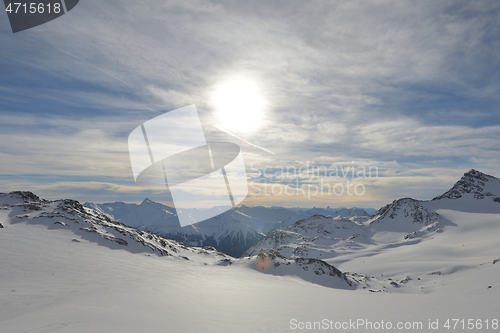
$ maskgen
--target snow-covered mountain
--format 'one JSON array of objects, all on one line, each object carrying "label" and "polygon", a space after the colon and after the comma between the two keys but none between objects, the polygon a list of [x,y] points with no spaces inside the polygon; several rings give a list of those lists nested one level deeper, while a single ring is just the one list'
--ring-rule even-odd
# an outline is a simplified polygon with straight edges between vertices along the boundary
[{"label": "snow-covered mountain", "polygon": [[292,275],[302,277],[305,281],[310,279],[311,274],[315,275],[315,283],[324,286],[339,289],[352,289],[358,286],[358,280],[342,272],[333,266],[319,259],[307,258],[302,258],[288,259],[278,254],[271,252],[265,252],[256,256],[255,268],[258,270],[268,274],[281,276]]},{"label": "snow-covered mountain", "polygon": [[458,182],[454,184],[452,188],[443,194],[431,200],[425,202],[425,206],[433,210],[446,208],[466,212],[474,213],[479,212],[496,214],[500,212],[500,181],[498,178],[488,175],[473,169],[464,174]]},{"label": "snow-covered mountain", "polygon": [[354,207],[352,208],[341,208],[336,210],[331,214],[329,214],[329,216],[339,218],[346,218],[358,216],[364,216],[368,217],[371,215],[363,209]]},{"label": "snow-covered mountain", "polygon": [[472,169],[463,175],[459,181],[449,190],[443,194],[431,200],[418,200],[407,198],[396,200],[392,203],[382,208],[373,215],[370,223],[371,228],[378,231],[402,232],[406,232],[405,239],[412,239],[418,236],[422,237],[427,234],[442,232],[442,227],[454,224],[450,221],[439,214],[439,209],[451,209],[459,211],[475,213],[500,213],[500,180],[494,177]]},{"label": "snow-covered mountain", "polygon": [[[239,257],[248,249],[262,240],[269,231],[275,228],[287,227],[300,220],[316,215],[320,212],[324,215],[338,218],[359,216],[368,218],[369,214],[365,210],[357,208],[315,208],[303,211],[299,210],[291,210],[283,207],[243,206],[227,211],[215,217],[196,224],[184,227],[180,227],[174,208],[146,199],[140,205],[120,202],[106,203],[101,204],[85,203],[84,206],[92,208],[105,214],[112,219],[141,230],[149,231],[167,238],[181,241],[191,246],[212,246],[229,255]],[[195,214],[196,209],[184,209],[191,213]],[[211,209],[219,209],[217,206]]]},{"label": "snow-covered mountain", "polygon": [[230,214],[236,219],[243,221],[253,226],[266,235],[271,230],[281,224],[283,220],[288,219],[296,221],[311,216],[308,212],[298,211],[291,210],[283,207],[271,207],[271,208],[260,206],[243,206],[227,212]]},{"label": "snow-covered mountain", "polygon": [[268,233],[266,237],[260,242],[246,251],[244,256],[255,256],[262,252],[272,252],[288,258],[327,258],[336,256],[336,248],[339,247],[351,246],[356,249],[358,242],[370,243],[369,232],[361,225],[355,222],[355,218],[334,218],[321,215],[316,215],[299,221],[288,227],[274,229]]},{"label": "snow-covered mountain", "polygon": [[334,209],[329,206],[325,208],[319,207],[314,207],[310,209],[305,211],[305,213],[309,214],[311,216],[316,215],[320,215],[327,216],[333,214],[336,210]]},{"label": "snow-covered mountain", "polygon": [[[150,232],[139,230],[112,220],[100,210],[96,210],[82,205],[77,201],[68,199],[51,201],[42,199],[31,192],[13,192],[9,193],[0,193],[0,219],[10,227],[20,224],[36,225],[45,227],[50,230],[55,229],[73,237],[70,242],[79,243],[83,240],[113,249],[125,249],[130,253],[153,254],[160,256],[166,256],[208,264],[229,265],[241,263],[233,257],[229,256],[210,246],[201,246],[191,247],[182,242],[165,238]],[[229,225],[224,225],[225,221],[219,223],[217,217],[209,222],[214,222],[213,229],[221,228],[221,239],[228,238],[224,233],[231,233],[231,227],[240,221],[229,220]],[[164,206],[148,200],[143,203],[145,205]],[[333,274],[348,282],[348,286],[353,285],[343,275]],[[304,263],[300,263],[299,267],[303,270],[308,270]],[[329,270],[315,275],[331,275]],[[273,272],[279,264],[274,266],[269,272]],[[248,265],[248,258],[243,261],[244,265]],[[318,262],[313,262],[313,266],[318,266]],[[256,261],[251,260],[251,267]]]},{"label": "snow-covered mountain", "polygon": [[[354,258],[360,258],[381,252],[412,251],[421,243],[438,244],[440,239],[446,239],[462,227],[465,231],[470,226],[460,226],[457,220],[457,212],[473,213],[479,220],[483,220],[483,216],[490,214],[500,221],[498,217],[500,213],[500,180],[475,170],[470,170],[448,191],[439,197],[426,201],[404,198],[395,201],[382,208],[369,218],[335,218],[323,216],[314,216],[297,222],[289,226],[274,229],[260,242],[246,251],[245,255],[253,256],[263,252],[270,252],[291,259],[305,257],[322,259],[341,268],[344,262],[349,262],[347,270],[351,271]],[[499,234],[500,222],[495,225],[489,222],[484,227],[478,221],[477,228],[494,227],[490,232]],[[432,260],[430,252],[422,256],[422,260]],[[486,252],[497,251],[497,247],[483,250]],[[483,244],[479,242],[477,246],[491,246],[490,242]],[[362,272],[362,267],[360,266],[353,271]],[[462,215],[458,214],[458,220],[462,222]],[[445,247],[451,244],[439,244]]]},{"label": "snow-covered mountain", "polygon": [[384,237],[384,241],[400,241],[402,234],[404,239],[412,239],[418,237],[422,237],[427,234],[435,232],[441,232],[443,226],[452,224],[451,222],[442,217],[433,209],[427,208],[424,201],[417,200],[410,198],[402,198],[382,208],[374,214],[369,222],[370,228],[374,234],[374,237]]},{"label": "snow-covered mountain", "polygon": [[[499,274],[500,203],[496,201],[499,179],[480,180],[487,175],[479,174],[468,181],[468,185],[484,182],[478,194],[465,191],[457,198],[439,198],[428,201],[400,199],[381,209],[371,218],[334,218],[322,215],[304,218],[288,226],[270,231],[267,238],[282,247],[283,256],[274,246],[256,256],[234,259],[211,248],[192,247],[113,221],[102,213],[71,200],[46,201],[29,192],[14,192],[0,195],[0,265],[0,332],[45,332],[58,330],[68,332],[286,332],[326,321],[341,324],[363,318],[363,324],[354,330],[361,332],[373,332],[366,322],[378,325],[392,323],[392,331],[398,322],[421,323],[413,331],[425,332],[448,331],[444,326],[448,318],[474,318],[484,324],[498,324]],[[438,320],[439,330],[430,328],[429,323]],[[293,242],[301,248],[294,253]],[[417,230],[415,237],[405,237]]]},{"label": "snow-covered mountain", "polygon": [[212,247],[188,247],[183,243],[165,238],[146,231],[142,231],[112,220],[100,212],[83,206],[77,201],[68,199],[52,201],[42,199],[30,192],[12,192],[10,193],[0,193],[0,201],[3,218],[9,220],[12,225],[22,223],[41,225],[45,226],[49,229],[60,229],[70,231],[74,242],[81,242],[82,239],[112,248],[126,247],[131,253],[148,253],[163,256],[172,256],[185,259],[201,254],[209,256],[213,261],[231,258]]},{"label": "snow-covered mountain", "polygon": [[363,209],[355,207],[349,208],[342,207],[338,208],[331,208],[328,206],[327,208],[315,207],[311,209],[305,211],[309,216],[318,215],[328,216],[335,217],[343,217],[364,216],[371,216],[368,212]]},{"label": "snow-covered mountain", "polygon": [[472,168],[469,172],[465,173],[459,181],[449,190],[443,194],[433,199],[433,200],[448,199],[472,198],[480,200],[488,198],[496,202],[500,202],[500,184],[497,178],[483,173]]},{"label": "snow-covered mountain", "polygon": [[254,227],[234,218],[232,214],[222,214],[208,220],[181,228],[174,208],[146,199],[139,205],[133,204],[127,204],[119,202],[99,204],[85,203],[84,206],[93,208],[105,214],[110,218],[138,229],[149,231],[167,238],[181,241],[190,246],[211,246],[216,247],[221,251],[234,257],[238,257],[249,247],[255,244],[262,239],[265,235]]},{"label": "snow-covered mountain", "polygon": [[[193,225],[181,227],[178,221],[175,209],[171,207],[145,199],[140,205],[120,202],[97,204],[85,202],[84,206],[97,210],[114,220],[141,230],[149,231],[167,238],[181,241],[190,246],[213,246],[221,251],[234,257],[242,256],[243,252],[263,239],[268,231],[278,226],[283,226],[282,220],[287,220],[291,224],[310,215],[301,211],[292,211],[285,208],[277,207],[268,208],[259,206],[255,207],[242,206],[225,212],[212,218]],[[195,213],[196,209],[184,209],[191,213]],[[219,209],[217,206],[211,209]]]},{"label": "snow-covered mountain", "polygon": [[[261,267],[262,257],[234,259],[210,247],[189,247],[180,242],[164,238],[111,220],[100,212],[84,206],[73,200],[44,200],[30,192],[0,193],[0,221],[3,227],[0,232],[0,332],[45,332],[59,330],[67,332],[202,332],[252,332],[261,330],[262,325],[255,322],[255,317],[261,317],[257,305],[270,295],[281,296],[284,287],[302,293],[324,286],[351,293],[358,283],[335,267],[320,260],[288,260],[269,256],[270,267]],[[249,306],[258,310],[245,311]]]}]

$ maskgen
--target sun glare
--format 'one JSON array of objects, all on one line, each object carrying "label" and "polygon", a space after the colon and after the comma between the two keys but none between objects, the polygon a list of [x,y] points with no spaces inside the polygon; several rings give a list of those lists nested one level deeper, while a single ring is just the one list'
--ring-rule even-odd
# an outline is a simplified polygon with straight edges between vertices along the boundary
[{"label": "sun glare", "polygon": [[262,121],[262,115],[265,104],[264,99],[257,83],[251,79],[241,78],[236,78],[219,84],[215,89],[213,95],[213,103],[216,113],[216,125],[220,125],[229,131],[244,132],[248,132],[256,130]]}]

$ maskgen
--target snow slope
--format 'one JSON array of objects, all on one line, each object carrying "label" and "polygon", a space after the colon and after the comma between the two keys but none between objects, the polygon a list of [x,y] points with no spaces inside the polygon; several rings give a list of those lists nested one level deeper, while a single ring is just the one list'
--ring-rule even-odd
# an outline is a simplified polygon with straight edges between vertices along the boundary
[{"label": "snow slope", "polygon": [[[480,270],[465,270],[459,279],[447,279],[447,275],[423,275],[420,281],[415,278],[408,283],[415,292],[402,293],[396,288],[384,293],[371,293],[364,289],[355,290],[327,288],[292,276],[263,274],[249,265],[250,259],[241,259],[233,264],[225,266],[194,260],[186,260],[173,256],[164,257],[131,252],[124,248],[112,248],[75,236],[69,228],[49,229],[45,224],[21,222],[11,224],[6,210],[0,210],[0,219],[7,228],[0,230],[0,245],[2,249],[0,259],[0,331],[12,333],[21,332],[271,332],[295,332],[294,325],[321,322],[325,319],[340,323],[359,320],[375,322],[422,322],[427,328],[428,320],[440,319],[442,325],[447,318],[498,318],[499,281],[500,265],[486,262]],[[361,325],[355,332],[374,332]],[[414,332],[436,332],[436,330],[422,329]],[[370,269],[384,270],[374,265]],[[419,290],[420,286],[424,286],[425,293]],[[72,242],[73,237],[81,242]]]}]

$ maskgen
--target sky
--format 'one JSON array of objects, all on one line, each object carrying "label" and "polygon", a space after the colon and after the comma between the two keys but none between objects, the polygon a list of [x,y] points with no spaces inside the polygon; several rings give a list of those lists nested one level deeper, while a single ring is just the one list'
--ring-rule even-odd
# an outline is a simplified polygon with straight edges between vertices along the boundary
[{"label": "sky", "polygon": [[5,12],[0,14],[0,191],[29,190],[46,199],[72,198],[84,202],[140,202],[145,198],[167,203],[171,200],[162,190],[139,187],[134,181],[127,144],[128,135],[144,122],[166,112],[195,104],[208,141],[232,141],[241,147],[246,167],[250,192],[243,204],[296,207],[380,207],[402,197],[430,199],[446,191],[471,168],[499,177],[500,153],[500,1],[487,1],[187,1],[81,0],[74,9],[57,19],[34,28],[13,34]]}]

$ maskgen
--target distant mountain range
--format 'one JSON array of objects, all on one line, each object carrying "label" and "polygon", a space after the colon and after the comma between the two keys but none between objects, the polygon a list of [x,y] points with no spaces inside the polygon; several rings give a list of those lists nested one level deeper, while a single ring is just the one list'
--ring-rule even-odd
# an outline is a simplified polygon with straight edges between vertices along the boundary
[{"label": "distant mountain range", "polygon": [[[166,238],[181,241],[190,246],[212,246],[225,253],[234,257],[239,257],[249,248],[263,239],[271,229],[289,226],[297,221],[319,213],[337,217],[370,216],[365,210],[357,208],[316,208],[299,210],[281,207],[243,206],[230,210],[212,218],[196,224],[180,228],[175,209],[171,207],[145,199],[140,205],[120,202],[98,204],[86,202],[84,206],[94,209],[114,220],[137,229],[152,232]],[[182,209],[190,214],[196,214],[197,209]],[[214,206],[214,210],[221,209]]]}]

